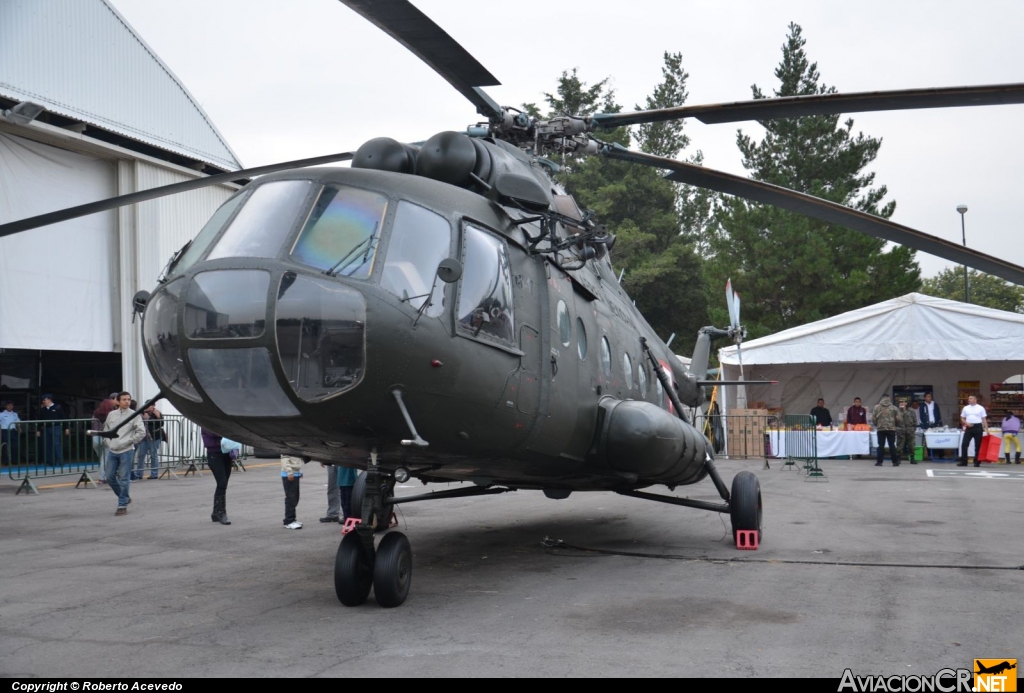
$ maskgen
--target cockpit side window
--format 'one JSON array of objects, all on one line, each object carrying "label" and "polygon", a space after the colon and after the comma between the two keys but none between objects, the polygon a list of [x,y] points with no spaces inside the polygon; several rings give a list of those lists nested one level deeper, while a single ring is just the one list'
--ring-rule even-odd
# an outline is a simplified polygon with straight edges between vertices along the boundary
[{"label": "cockpit side window", "polygon": [[379,193],[337,185],[326,185],[320,192],[298,238],[291,251],[291,258],[299,263],[340,276],[362,279],[368,278],[372,272],[388,204],[387,198]]},{"label": "cockpit side window", "polygon": [[457,316],[460,331],[478,337],[492,338],[511,343],[515,343],[515,328],[510,259],[506,244],[495,236],[468,224],[465,228],[463,247],[463,260],[464,272],[461,279]]},{"label": "cockpit side window", "polygon": [[273,258],[277,257],[286,238],[291,232],[312,185],[308,180],[272,181],[259,186],[250,194],[207,258],[209,260],[232,257],[246,257]]},{"label": "cockpit side window", "polygon": [[434,281],[438,264],[449,256],[451,243],[451,225],[447,219],[422,207],[402,200],[398,205],[394,220],[381,280],[381,286],[416,309],[420,309],[429,298],[430,303],[424,310],[425,316],[436,317],[444,313],[444,282]]}]

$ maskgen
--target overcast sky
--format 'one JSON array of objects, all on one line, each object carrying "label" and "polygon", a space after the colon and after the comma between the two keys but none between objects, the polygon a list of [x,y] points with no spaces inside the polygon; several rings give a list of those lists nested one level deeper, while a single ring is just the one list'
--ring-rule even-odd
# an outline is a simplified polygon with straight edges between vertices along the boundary
[{"label": "overcast sky", "polygon": [[[415,4],[474,55],[503,85],[486,89],[501,104],[541,102],[562,71],[576,67],[587,83],[610,77],[620,103],[629,110],[641,102],[659,80],[663,51],[681,52],[689,75],[689,105],[750,99],[752,83],[770,93],[789,21],[802,25],[808,57],[817,63],[824,82],[842,92],[1024,82],[1024,1],[864,0],[856,4],[815,1],[632,0],[628,2],[525,0],[510,3],[451,0],[416,0]],[[389,136],[402,141],[422,140],[441,130],[460,129],[478,120],[472,105],[403,47],[335,0],[110,0],[199,102],[246,167],[356,148],[370,137]],[[966,228],[968,246],[1024,265],[1024,240],[1020,232],[1024,198],[1018,191],[1024,180],[1024,105],[854,115],[854,130],[884,141],[872,169],[897,203],[894,221],[955,242],[962,240],[957,203],[967,203]],[[735,144],[736,125],[705,125],[691,120],[685,129],[709,166],[745,176]],[[926,277],[950,264],[922,253],[917,256]],[[743,131],[759,136],[763,131],[755,124],[741,124]]]}]

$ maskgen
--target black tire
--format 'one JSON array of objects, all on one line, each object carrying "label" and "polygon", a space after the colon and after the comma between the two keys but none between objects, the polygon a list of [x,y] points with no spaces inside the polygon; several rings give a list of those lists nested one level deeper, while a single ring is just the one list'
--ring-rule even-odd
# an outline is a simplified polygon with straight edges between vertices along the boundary
[{"label": "black tire", "polygon": [[362,604],[367,600],[373,581],[373,567],[367,562],[358,536],[353,532],[344,536],[338,547],[334,570],[334,578],[336,594],[343,605],[348,606],[357,606]]},{"label": "black tire", "polygon": [[759,544],[762,537],[762,502],[759,481],[755,474],[749,471],[740,471],[734,478],[732,482],[730,504],[730,513],[734,542],[737,530],[757,530]]},{"label": "black tire", "polygon": [[407,598],[410,590],[412,574],[412,555],[410,542],[403,533],[395,531],[384,535],[377,549],[373,573],[373,584],[375,597],[379,605],[386,608],[392,608],[401,605]]},{"label": "black tire", "polygon": [[[352,487],[351,502],[351,507],[355,517],[361,518],[363,497],[365,493],[366,481],[366,471],[360,471]],[[375,532],[382,532],[387,529],[393,509],[393,503],[384,503],[385,517],[375,516]],[[385,477],[386,481],[381,486],[386,499],[394,495],[394,479]]]},{"label": "black tire", "polygon": [[719,454],[724,450],[725,442],[725,434],[723,426],[723,421],[718,404],[716,401],[708,411],[711,421],[711,429],[713,441],[713,449],[715,454]]}]

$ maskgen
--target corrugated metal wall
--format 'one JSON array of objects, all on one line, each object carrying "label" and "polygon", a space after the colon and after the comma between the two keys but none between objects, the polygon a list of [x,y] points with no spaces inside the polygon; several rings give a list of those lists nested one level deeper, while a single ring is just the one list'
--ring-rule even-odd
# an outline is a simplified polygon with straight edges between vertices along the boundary
[{"label": "corrugated metal wall", "polygon": [[52,111],[111,130],[116,133],[228,169],[241,168],[235,156],[205,114],[179,82],[114,9],[102,0],[1,0],[0,5],[0,94],[9,98],[36,102]]}]

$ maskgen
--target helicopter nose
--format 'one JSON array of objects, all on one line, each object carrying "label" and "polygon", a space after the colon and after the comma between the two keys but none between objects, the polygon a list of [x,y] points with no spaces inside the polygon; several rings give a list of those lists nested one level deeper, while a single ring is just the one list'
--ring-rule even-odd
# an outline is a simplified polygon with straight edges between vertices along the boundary
[{"label": "helicopter nose", "polygon": [[170,283],[155,293],[148,305],[143,324],[144,345],[154,373],[165,389],[198,403],[207,398],[226,415],[259,417],[298,416],[296,401],[318,402],[356,387],[365,373],[365,300],[358,291],[331,280],[298,274],[292,271],[275,272],[244,269],[210,269]]}]

